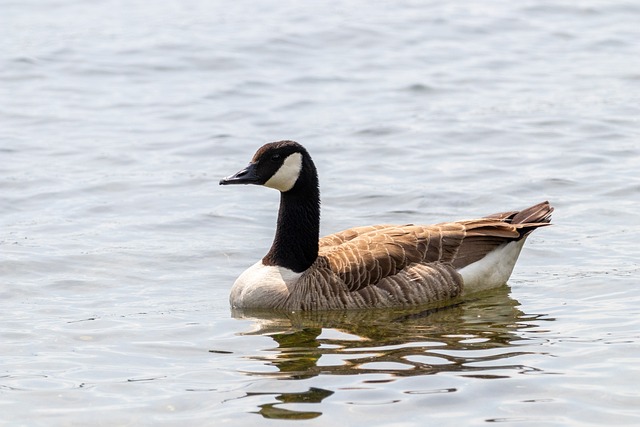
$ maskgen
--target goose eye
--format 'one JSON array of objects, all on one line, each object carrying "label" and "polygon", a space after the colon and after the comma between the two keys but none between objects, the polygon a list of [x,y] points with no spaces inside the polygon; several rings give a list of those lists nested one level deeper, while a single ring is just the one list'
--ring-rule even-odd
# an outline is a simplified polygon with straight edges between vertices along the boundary
[{"label": "goose eye", "polygon": [[281,155],[279,154],[275,154],[271,156],[270,160],[274,162],[278,162],[281,158]]}]

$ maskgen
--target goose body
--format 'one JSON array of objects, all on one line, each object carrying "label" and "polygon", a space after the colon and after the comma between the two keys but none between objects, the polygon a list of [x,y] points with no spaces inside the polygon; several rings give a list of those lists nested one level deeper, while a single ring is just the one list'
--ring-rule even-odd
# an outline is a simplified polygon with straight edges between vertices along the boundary
[{"label": "goose body", "polygon": [[262,146],[245,169],[220,181],[220,185],[241,184],[262,185],[280,190],[281,196],[275,239],[267,255],[240,275],[231,289],[230,302],[234,308],[255,308],[281,310],[317,310],[398,307],[432,303],[503,285],[509,278],[527,235],[535,229],[549,224],[552,207],[546,201],[520,211],[503,212],[482,218],[429,225],[376,225],[352,228],[319,239],[320,201],[316,168],[305,148],[293,141],[279,141]]}]

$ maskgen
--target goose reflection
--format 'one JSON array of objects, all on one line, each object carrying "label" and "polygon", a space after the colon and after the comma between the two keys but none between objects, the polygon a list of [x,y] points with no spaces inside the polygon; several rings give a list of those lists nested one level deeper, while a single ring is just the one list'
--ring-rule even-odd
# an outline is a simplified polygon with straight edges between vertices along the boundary
[{"label": "goose reflection", "polygon": [[[521,345],[535,338],[541,322],[555,320],[543,314],[526,314],[518,308],[520,304],[509,296],[510,288],[506,285],[468,300],[454,302],[448,305],[423,307],[406,310],[376,310],[284,313],[233,311],[234,318],[253,320],[253,328],[243,334],[267,336],[273,339],[277,346],[250,357],[277,368],[277,372],[246,372],[250,375],[274,377],[279,379],[298,380],[324,375],[384,374],[382,378],[363,380],[363,383],[393,382],[399,377],[439,374],[443,372],[484,379],[504,378],[512,375],[538,372],[538,368],[517,363],[517,356],[530,353],[520,349],[532,347]],[[309,419],[321,416],[318,405],[309,405],[309,410],[291,410],[281,406],[286,403],[319,403],[336,391],[312,387],[307,391],[292,393],[248,393],[246,397],[257,395],[272,395],[276,401],[260,405],[258,413],[266,418],[291,419]],[[436,392],[456,392],[455,388]]]},{"label": "goose reflection", "polygon": [[[486,378],[498,378],[515,373],[527,372],[536,369],[512,362],[515,356],[528,353],[519,350],[519,345],[528,340],[525,330],[539,327],[540,321],[554,321],[544,314],[526,314],[517,308],[521,305],[509,295],[510,288],[506,285],[469,300],[459,301],[443,306],[432,306],[401,310],[376,310],[281,313],[248,311],[233,311],[233,317],[254,320],[253,329],[244,334],[270,336],[278,346],[252,357],[278,368],[278,373],[254,373],[297,380],[322,375],[346,375],[372,373],[399,376],[430,375],[442,372],[458,372],[465,375]],[[490,374],[498,370],[506,373]]]}]

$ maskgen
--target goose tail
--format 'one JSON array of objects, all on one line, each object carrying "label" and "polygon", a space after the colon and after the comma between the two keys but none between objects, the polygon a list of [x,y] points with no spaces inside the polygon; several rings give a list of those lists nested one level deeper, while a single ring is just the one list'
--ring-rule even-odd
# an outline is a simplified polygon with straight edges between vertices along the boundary
[{"label": "goose tail", "polygon": [[[511,274],[527,236],[537,228],[550,225],[551,215],[553,208],[547,200],[520,211],[501,212],[485,217],[498,220],[513,225],[518,234],[510,239],[508,238],[487,252],[478,260],[462,266],[458,271],[463,278],[464,294],[476,292],[500,286],[506,283]],[[461,249],[462,253],[472,250],[473,246],[470,239],[467,250],[465,243]],[[490,236],[484,235],[482,239],[486,239]]]},{"label": "goose tail", "polygon": [[497,213],[487,216],[487,218],[499,219],[507,223],[520,226],[518,228],[520,234],[519,240],[525,237],[538,227],[550,225],[551,215],[554,209],[547,200],[527,208],[520,211],[513,211]]}]

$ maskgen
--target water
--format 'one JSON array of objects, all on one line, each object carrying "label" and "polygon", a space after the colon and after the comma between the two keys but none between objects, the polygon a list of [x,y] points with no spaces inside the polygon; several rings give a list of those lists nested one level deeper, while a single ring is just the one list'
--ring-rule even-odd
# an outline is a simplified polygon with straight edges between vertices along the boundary
[{"label": "water", "polygon": [[[282,425],[282,418],[307,425],[479,425],[495,421],[513,425],[640,425],[640,288],[638,284],[640,224],[640,56],[638,51],[640,7],[632,1],[514,2],[281,2],[84,2],[63,0],[46,2],[0,2],[0,278],[0,406],[6,425]],[[227,299],[232,280],[267,251],[274,229],[278,194],[264,188],[218,187],[218,180],[244,166],[261,143],[284,138],[298,140],[309,149],[319,169],[323,199],[322,234],[370,223],[429,223],[524,207],[548,198],[555,205],[554,225],[531,235],[509,285],[452,307],[402,311],[273,316],[266,313],[231,313]]]}]

